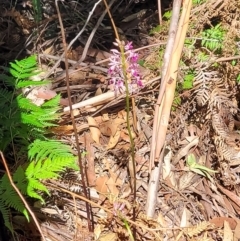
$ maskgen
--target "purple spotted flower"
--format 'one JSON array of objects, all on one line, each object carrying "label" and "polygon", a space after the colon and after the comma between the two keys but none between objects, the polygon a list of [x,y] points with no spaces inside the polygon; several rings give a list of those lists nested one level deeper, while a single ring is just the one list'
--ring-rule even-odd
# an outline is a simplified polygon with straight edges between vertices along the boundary
[{"label": "purple spotted flower", "polygon": [[113,207],[113,214],[116,216],[120,214],[124,214],[125,203],[114,202]]},{"label": "purple spotted flower", "polygon": [[[109,65],[108,73],[110,77],[110,82],[109,80],[110,85],[112,85],[116,93],[118,93],[122,92],[126,90],[125,83],[125,78],[127,79],[129,92],[132,93],[137,91],[138,89],[143,87],[143,85],[139,71],[139,66],[137,62],[139,57],[138,54],[133,51],[133,49],[132,42],[128,42],[128,43],[124,45],[125,57],[123,58],[121,57],[121,53],[116,49],[112,49],[111,52],[112,56],[111,54]],[[113,43],[117,46],[119,46],[119,44],[117,43]],[[126,70],[124,74],[124,69]]]}]

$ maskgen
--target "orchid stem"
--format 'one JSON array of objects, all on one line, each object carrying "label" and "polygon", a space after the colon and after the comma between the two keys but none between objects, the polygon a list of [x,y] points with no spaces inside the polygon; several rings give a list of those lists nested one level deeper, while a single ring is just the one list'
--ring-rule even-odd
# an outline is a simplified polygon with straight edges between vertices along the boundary
[{"label": "orchid stem", "polygon": [[[130,119],[130,95],[129,90],[127,73],[126,58],[125,54],[124,45],[122,44],[113,19],[108,6],[106,0],[103,0],[105,4],[107,10],[112,23],[113,28],[116,36],[117,41],[119,45],[121,56],[122,68],[124,76],[124,79],[126,91],[126,102],[127,122],[127,127],[129,135],[131,148],[131,156],[133,168],[133,194],[134,198],[133,213],[133,221],[137,220],[136,219],[136,174],[135,155],[135,147],[133,138],[131,130]],[[133,234],[134,239],[136,239],[136,230],[134,227]]]}]

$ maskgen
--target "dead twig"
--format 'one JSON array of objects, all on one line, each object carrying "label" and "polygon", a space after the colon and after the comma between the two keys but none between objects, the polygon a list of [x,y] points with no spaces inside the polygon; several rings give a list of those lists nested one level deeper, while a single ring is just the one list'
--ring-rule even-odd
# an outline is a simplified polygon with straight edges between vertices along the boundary
[{"label": "dead twig", "polygon": [[[84,31],[86,29],[87,25],[97,6],[102,0],[100,0],[96,3],[95,4],[92,10],[92,11],[89,12],[89,15],[82,29],[81,30],[76,36],[69,44],[67,47],[67,49],[68,51],[75,42],[81,35]],[[65,54],[65,50],[63,53],[55,64],[51,69],[44,77],[44,79],[47,79],[53,72],[57,67],[64,57],[64,56],[68,56],[66,55]]]},{"label": "dead twig", "polygon": [[[107,73],[107,69],[102,67],[90,64],[84,63],[80,63],[79,66],[81,66],[84,70],[84,68],[88,68],[95,69],[101,71],[105,73]],[[65,61],[65,58],[64,57],[61,59],[61,56],[55,56],[47,54],[39,54],[38,56],[41,58],[47,58],[55,60],[59,61],[57,60],[62,59],[60,60]],[[68,58],[68,63],[75,65],[78,62],[70,59],[69,59]],[[108,59],[105,61],[106,62]],[[76,71],[78,71],[77,69]]]},{"label": "dead twig", "polygon": [[162,17],[161,4],[161,0],[158,0],[158,8],[159,20],[159,24],[162,25]]},{"label": "dead twig", "polygon": [[[101,23],[107,12],[107,8],[102,14],[99,19],[92,31],[87,41],[83,51],[82,55],[80,59],[76,64],[74,67],[78,66],[80,63],[84,61],[87,55],[88,50],[92,40],[98,28]],[[108,5],[109,5],[109,9],[115,1],[116,0],[112,0]]]},{"label": "dead twig", "polygon": [[[95,207],[97,207],[101,209],[110,214],[114,213],[113,212],[113,210],[111,210],[105,207],[104,206],[94,202],[86,198],[85,197],[75,193],[67,190],[67,189],[57,186],[53,183],[51,183],[50,186],[56,190],[63,191],[61,192],[67,193],[74,197],[89,203],[90,204]],[[129,217],[125,217],[125,218],[127,221],[129,223],[135,226],[136,227],[140,227],[144,230],[152,232],[154,232],[155,235],[158,236],[154,231],[158,231],[165,230],[163,231],[170,230],[180,230],[183,228],[179,227],[168,227],[154,228],[150,228],[142,224],[141,222],[137,221],[132,221]],[[117,219],[117,216],[116,217]]]}]

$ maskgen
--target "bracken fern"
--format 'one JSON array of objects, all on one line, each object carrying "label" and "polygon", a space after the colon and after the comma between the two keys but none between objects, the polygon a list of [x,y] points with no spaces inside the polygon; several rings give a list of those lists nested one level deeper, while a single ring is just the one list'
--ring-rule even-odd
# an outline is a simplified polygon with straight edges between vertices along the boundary
[{"label": "bracken fern", "polygon": [[[49,194],[49,191],[42,181],[48,179],[58,178],[60,173],[67,168],[71,168],[78,169],[76,162],[76,158],[71,152],[70,147],[57,140],[49,139],[50,134],[47,127],[56,126],[56,122],[59,117],[58,113],[60,96],[59,95],[39,106],[35,105],[18,90],[27,87],[34,87],[48,83],[47,81],[34,81],[30,79],[39,73],[37,67],[36,56],[31,56],[23,60],[10,63],[10,68],[3,68],[6,73],[0,75],[4,88],[0,88],[0,106],[1,110],[0,117],[0,150],[5,152],[14,151],[16,160],[16,150],[26,157],[26,161],[23,165],[19,165],[12,175],[14,182],[21,192],[21,193],[30,197],[35,198],[44,202],[42,194],[45,193]],[[0,209],[6,226],[11,230],[10,217],[10,208],[14,208],[24,214],[28,220],[27,212],[21,200],[11,185],[5,173],[0,180]]]}]

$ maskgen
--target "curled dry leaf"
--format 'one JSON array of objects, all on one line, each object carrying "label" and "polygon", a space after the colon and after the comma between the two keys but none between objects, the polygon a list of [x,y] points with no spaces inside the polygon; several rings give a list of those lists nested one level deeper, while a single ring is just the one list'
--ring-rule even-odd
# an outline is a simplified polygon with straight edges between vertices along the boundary
[{"label": "curled dry leaf", "polygon": [[105,121],[109,121],[109,117],[108,113],[107,113],[104,111],[102,111],[102,120]]},{"label": "curled dry leaf", "polygon": [[[237,221],[235,219],[227,217],[215,217],[211,219],[208,221],[216,226],[216,227],[221,228],[224,226],[224,222],[227,221],[229,224],[232,230],[234,230],[235,229],[237,225]],[[240,223],[240,220],[239,221]]]},{"label": "curled dry leaf", "polygon": [[118,234],[114,233],[110,232],[112,233],[108,233],[100,236],[98,240],[99,241],[117,241],[118,240],[117,235]]},{"label": "curled dry leaf", "polygon": [[233,241],[233,233],[228,222],[225,220],[224,223],[224,234],[223,241]]},{"label": "curled dry leaf", "polygon": [[166,221],[164,216],[159,212],[157,217],[157,221],[161,226],[162,227],[168,227],[168,223]]},{"label": "curled dry leaf", "polygon": [[88,123],[91,134],[92,139],[98,144],[100,143],[100,137],[101,133],[96,122],[94,118],[89,116],[88,119]]},{"label": "curled dry leaf", "polygon": [[119,192],[119,191],[116,186],[116,182],[115,182],[114,178],[106,176],[100,176],[102,177],[98,177],[96,181],[96,185],[95,187],[97,191],[101,194],[110,194],[116,197],[118,196]]},{"label": "curled dry leaf", "polygon": [[192,185],[193,184],[195,179],[193,178],[197,175],[195,173],[191,172],[186,172],[180,177],[178,185],[178,190],[183,190]]},{"label": "curled dry leaf", "polygon": [[190,142],[185,146],[181,148],[175,156],[173,160],[173,163],[174,165],[177,164],[180,159],[188,154],[190,149],[195,146],[198,145],[199,141],[199,138],[194,136]]},{"label": "curled dry leaf", "polygon": [[97,239],[101,236],[100,235],[104,229],[104,225],[99,224],[95,225],[94,232],[94,234],[95,240],[99,240]]},{"label": "curled dry leaf", "polygon": [[220,185],[217,183],[216,182],[217,187],[227,196],[240,207],[240,200],[239,195],[238,197],[235,193],[228,190],[224,188]]},{"label": "curled dry leaf", "polygon": [[114,135],[112,136],[114,136],[117,131],[117,130],[119,126],[120,125],[126,122],[125,121],[124,119],[116,118],[117,119],[102,122],[99,126],[99,128],[102,134],[108,136]]},{"label": "curled dry leaf", "polygon": [[114,133],[113,132],[110,126],[109,125],[109,121],[108,121],[101,123],[99,126],[99,128],[101,132],[104,136],[110,136]]},{"label": "curled dry leaf", "polygon": [[187,227],[191,226],[191,221],[190,221],[193,214],[186,206],[184,206],[182,214],[180,223],[180,227]]},{"label": "curled dry leaf", "polygon": [[108,150],[114,148],[118,142],[121,134],[121,131],[119,130],[118,129],[114,136],[111,136],[108,143],[107,148]]},{"label": "curled dry leaf", "polygon": [[129,135],[124,132],[126,131],[121,131],[121,135],[120,133],[121,139],[122,139],[126,142],[130,143],[130,139]]},{"label": "curled dry leaf", "polygon": [[106,176],[100,176],[102,177],[98,177],[96,181],[96,185],[95,187],[98,192],[102,194],[104,194],[108,193],[108,188],[106,184],[106,183],[109,178]]},{"label": "curled dry leaf", "polygon": [[240,220],[239,219],[235,220],[237,221],[237,224],[235,228],[234,237],[234,241],[236,240],[240,240],[240,231],[239,233],[240,227]]},{"label": "curled dry leaf", "polygon": [[115,172],[109,168],[109,164],[107,160],[105,159],[103,159],[103,164],[104,162],[107,170],[108,170],[109,174],[108,176],[101,176],[97,178],[96,183],[95,189],[101,194],[111,194],[111,196],[116,197],[118,197],[119,193],[117,186],[122,186],[123,184],[123,182],[119,177],[116,172]]},{"label": "curled dry leaf", "polygon": [[98,88],[95,93],[95,96],[101,95],[102,93],[102,92],[101,88]]},{"label": "curled dry leaf", "polygon": [[47,48],[42,52],[45,54],[51,54],[54,49],[54,48],[51,44],[51,46]]},{"label": "curled dry leaf", "polygon": [[166,148],[167,151],[168,149],[168,153],[164,154],[163,164],[163,168],[162,175],[164,180],[168,177],[171,171],[171,161],[172,153],[170,149],[171,148]]},{"label": "curled dry leaf", "polygon": [[60,126],[52,127],[51,130],[52,132],[58,135],[64,135],[62,134],[68,135],[72,134],[73,130],[73,126],[71,125],[64,125]]}]

